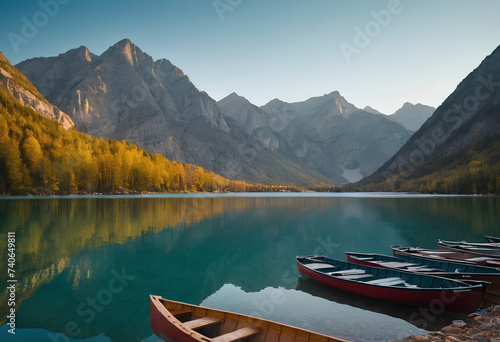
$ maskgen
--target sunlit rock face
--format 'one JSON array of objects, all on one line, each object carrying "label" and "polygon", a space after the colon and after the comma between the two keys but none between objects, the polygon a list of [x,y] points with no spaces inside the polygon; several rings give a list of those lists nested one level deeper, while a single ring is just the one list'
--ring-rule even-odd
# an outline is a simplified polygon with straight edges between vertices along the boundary
[{"label": "sunlit rock face", "polygon": [[53,120],[57,121],[62,124],[64,128],[68,130],[74,127],[75,125],[71,118],[65,113],[48,102],[26,78],[23,74],[14,68],[3,54],[0,53],[0,85],[13,97],[18,100],[21,104],[34,110],[44,116]]}]

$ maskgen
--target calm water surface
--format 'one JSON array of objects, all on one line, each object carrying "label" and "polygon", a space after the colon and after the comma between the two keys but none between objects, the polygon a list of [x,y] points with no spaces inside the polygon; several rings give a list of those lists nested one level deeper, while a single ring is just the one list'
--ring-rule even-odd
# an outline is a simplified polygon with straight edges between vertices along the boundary
[{"label": "calm water surface", "polygon": [[[148,294],[156,294],[170,299],[248,314],[278,321],[354,341],[383,341],[435,330],[455,319],[463,317],[459,314],[438,312],[423,319],[417,308],[388,304],[340,292],[299,276],[294,259],[296,255],[323,254],[344,259],[344,251],[361,251],[391,254],[390,246],[394,244],[435,248],[437,239],[483,241],[483,234],[500,236],[500,197],[468,197],[379,194],[252,194],[172,195],[101,197],[0,198],[0,262],[1,266],[0,337],[1,341],[157,341],[150,328]],[[16,232],[16,335],[10,334],[5,320],[9,309],[7,298],[7,232]]]}]

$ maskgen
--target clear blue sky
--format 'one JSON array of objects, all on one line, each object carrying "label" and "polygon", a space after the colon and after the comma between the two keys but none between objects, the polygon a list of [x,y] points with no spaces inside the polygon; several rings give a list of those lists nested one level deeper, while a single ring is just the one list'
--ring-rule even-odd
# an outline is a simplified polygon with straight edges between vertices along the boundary
[{"label": "clear blue sky", "polygon": [[34,57],[56,55],[85,44],[94,54],[100,54],[119,40],[127,38],[155,59],[166,58],[183,70],[197,87],[218,100],[234,91],[261,106],[276,97],[291,103],[337,90],[350,102],[359,107],[369,105],[387,114],[392,113],[406,101],[437,106],[454,90],[458,83],[500,44],[500,0],[235,0],[145,0],[141,1],[65,0],[2,0],[0,4],[0,49],[13,64]]}]

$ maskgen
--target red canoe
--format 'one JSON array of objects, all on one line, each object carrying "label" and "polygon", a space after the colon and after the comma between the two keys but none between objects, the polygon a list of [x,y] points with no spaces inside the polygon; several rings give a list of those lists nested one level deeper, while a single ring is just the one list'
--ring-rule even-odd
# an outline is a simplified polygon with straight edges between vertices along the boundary
[{"label": "red canoe", "polygon": [[464,251],[432,249],[428,249],[417,247],[403,247],[395,245],[392,247],[393,255],[398,256],[402,255],[409,256],[416,256],[429,259],[438,260],[458,262],[464,263],[481,265],[483,266],[500,267],[500,258],[497,258],[468,253]]},{"label": "red canoe", "polygon": [[426,307],[439,308],[466,313],[471,313],[477,310],[481,303],[483,295],[483,288],[480,284],[472,285],[450,279],[408,272],[404,272],[392,269],[377,268],[360,265],[322,256],[312,256],[308,257],[297,257],[297,266],[300,274],[335,288],[364,296],[387,301]]},{"label": "red canoe", "polygon": [[150,319],[153,332],[164,341],[179,342],[228,342],[246,339],[247,342],[338,342],[347,342],[344,340],[335,338],[279,323],[245,315],[167,300],[157,296],[150,295]]},{"label": "red canoe", "polygon": [[442,277],[453,279],[469,283],[473,281],[483,282],[483,286],[486,286],[486,293],[498,296],[500,296],[500,270],[496,268],[471,264],[448,261],[428,259],[415,256],[408,256],[402,255],[398,257],[391,256],[373,253],[361,253],[345,252],[347,261],[358,264],[372,267],[393,268],[398,270]]}]

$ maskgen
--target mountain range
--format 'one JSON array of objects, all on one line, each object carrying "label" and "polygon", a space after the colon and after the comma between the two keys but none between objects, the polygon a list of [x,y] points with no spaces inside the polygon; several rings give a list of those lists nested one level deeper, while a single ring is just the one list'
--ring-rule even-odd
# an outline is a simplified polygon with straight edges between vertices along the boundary
[{"label": "mountain range", "polygon": [[[99,56],[92,54],[86,46],[74,49],[55,57],[30,59],[15,65],[36,87],[51,104],[68,114],[78,130],[99,137],[130,141],[153,153],[160,153],[172,160],[198,165],[218,173],[227,178],[262,184],[303,185],[325,183],[344,183],[356,181],[370,174],[392,156],[411,137],[411,130],[385,116],[361,110],[348,102],[337,92],[295,103],[287,103],[276,99],[261,107],[256,106],[237,94],[231,94],[217,103],[205,92],[199,90],[181,70],[164,58],[156,61],[125,38]],[[408,116],[412,117],[411,110],[413,105],[405,104]]]},{"label": "mountain range", "polygon": [[233,94],[218,102],[224,115],[233,119],[239,127],[253,133],[264,145],[274,149],[281,147],[289,153],[336,183],[345,183],[358,180],[375,171],[381,161],[390,158],[411,135],[402,125],[393,122],[380,115],[376,115],[360,110],[348,102],[337,91],[332,93],[295,103],[287,103],[276,99],[259,108],[253,105],[243,98]]},{"label": "mountain range", "polygon": [[217,102],[206,93],[197,89],[182,71],[165,59],[155,61],[126,39],[112,46],[100,56],[93,55],[86,47],[71,50],[56,57],[28,59],[14,67],[0,53],[0,80],[4,89],[22,104],[60,123],[68,130],[75,128],[99,137],[133,142],[153,153],[158,152],[173,160],[202,166],[229,178],[264,184],[289,184],[300,185],[357,182],[355,186],[365,190],[479,193],[497,193],[500,189],[500,66],[500,46],[457,86],[456,90],[436,109],[423,105],[406,103],[392,115],[386,115],[368,106],[361,110],[350,103],[337,91],[300,102],[290,103],[275,99],[263,106],[256,106],[235,92]]}]

